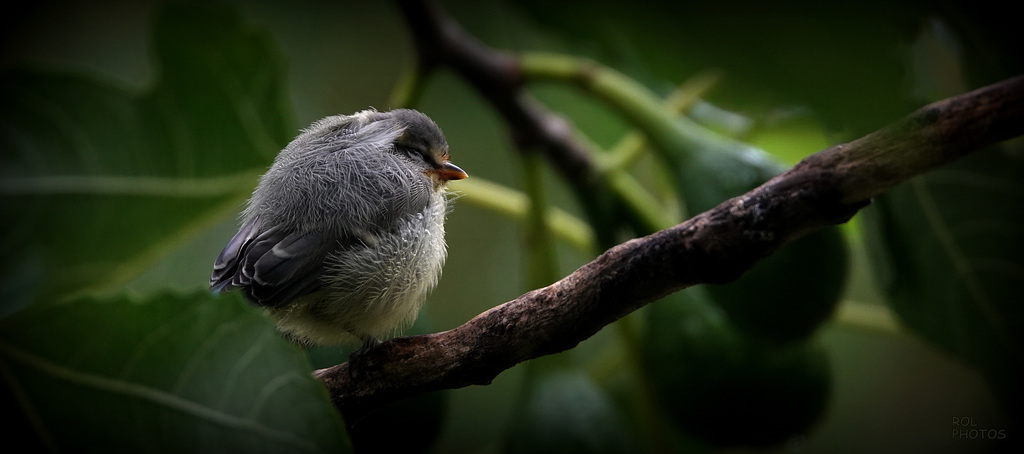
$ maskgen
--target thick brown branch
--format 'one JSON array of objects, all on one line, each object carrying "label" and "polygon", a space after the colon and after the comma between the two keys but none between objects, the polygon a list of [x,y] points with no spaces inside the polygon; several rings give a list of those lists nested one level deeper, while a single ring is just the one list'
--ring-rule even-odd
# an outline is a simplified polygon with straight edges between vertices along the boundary
[{"label": "thick brown branch", "polygon": [[569,349],[610,323],[660,297],[695,284],[729,282],[787,242],[811,230],[845,221],[871,198],[908,179],[984,147],[1024,133],[1024,75],[924,107],[901,122],[847,144],[835,146],[807,158],[797,166],[744,195],[732,199],[677,226],[618,245],[560,281],[489,310],[457,328],[437,334],[393,339],[360,358],[358,367],[348,363],[317,371],[345,416],[353,420],[389,402],[428,391],[489,383],[497,374],[525,360]]},{"label": "thick brown branch", "polygon": [[836,174],[835,184],[846,201],[865,200],[886,190],[911,177],[947,163],[986,146],[1020,135],[1024,126],[1024,106],[1020,103],[1024,92],[1022,75],[972,92],[923,107],[901,121],[845,145],[839,145],[810,156],[798,165],[798,169],[820,168]]}]

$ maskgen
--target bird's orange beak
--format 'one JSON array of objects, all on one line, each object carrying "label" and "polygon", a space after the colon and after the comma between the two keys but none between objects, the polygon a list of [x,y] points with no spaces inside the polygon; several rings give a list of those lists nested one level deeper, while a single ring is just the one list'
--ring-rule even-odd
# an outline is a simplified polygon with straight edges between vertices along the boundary
[{"label": "bird's orange beak", "polygon": [[442,181],[460,180],[468,177],[468,174],[462,169],[454,164],[446,161],[435,172]]}]

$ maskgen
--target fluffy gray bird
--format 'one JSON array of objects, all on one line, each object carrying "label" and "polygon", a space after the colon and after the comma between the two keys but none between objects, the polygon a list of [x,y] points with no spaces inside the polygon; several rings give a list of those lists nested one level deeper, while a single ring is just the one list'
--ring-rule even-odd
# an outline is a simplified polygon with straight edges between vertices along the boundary
[{"label": "fluffy gray bird", "polygon": [[429,291],[436,285],[446,256],[444,223],[449,204],[446,182],[468,177],[464,171],[450,162],[448,144],[437,124],[419,111],[402,109],[382,113],[372,109],[345,116],[331,116],[315,122],[283,149],[260,181],[242,214],[242,226],[216,259],[210,285],[216,291],[238,287],[250,301],[266,308],[283,334],[302,345],[335,344],[360,339],[366,348],[385,335],[413,323]]}]

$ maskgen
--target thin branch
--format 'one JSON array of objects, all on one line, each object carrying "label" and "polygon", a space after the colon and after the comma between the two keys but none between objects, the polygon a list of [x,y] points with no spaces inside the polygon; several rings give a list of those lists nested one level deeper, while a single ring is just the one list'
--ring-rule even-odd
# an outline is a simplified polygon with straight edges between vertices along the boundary
[{"label": "thin branch", "polygon": [[674,227],[617,245],[560,281],[490,309],[461,326],[442,333],[393,339],[360,357],[358,365],[346,363],[316,372],[327,386],[334,402],[351,421],[392,401],[430,391],[490,383],[501,372],[529,359],[570,349],[605,326],[660,297],[696,284],[730,282],[786,243],[806,233],[825,226],[845,222],[873,197],[904,181],[990,145],[1024,134],[1024,76],[1020,76],[927,106],[895,124],[847,144],[834,146],[815,154],[761,186]]},{"label": "thin branch", "polygon": [[[418,0],[397,0],[398,6],[411,32],[420,68],[424,73],[439,67],[449,68],[477,90],[503,119],[518,149],[537,151],[545,155],[576,195],[592,225],[611,226],[622,221],[611,214],[616,201],[603,184],[589,150],[574,135],[574,130],[564,119],[548,110],[524,89],[522,72],[519,60],[509,53],[491,49],[465,31],[434,2]],[[616,242],[610,233],[614,228],[596,230],[598,243],[606,248]]]},{"label": "thin branch", "polygon": [[413,35],[420,66],[428,70],[441,66],[450,67],[477,90],[502,116],[509,126],[519,147],[524,149],[539,148],[548,151],[555,149],[552,154],[559,169],[570,181],[582,184],[594,170],[588,151],[576,144],[571,135],[572,130],[561,118],[552,114],[522,89],[522,76],[518,60],[512,55],[490,49],[467,33],[433,1],[399,0],[398,4]]}]

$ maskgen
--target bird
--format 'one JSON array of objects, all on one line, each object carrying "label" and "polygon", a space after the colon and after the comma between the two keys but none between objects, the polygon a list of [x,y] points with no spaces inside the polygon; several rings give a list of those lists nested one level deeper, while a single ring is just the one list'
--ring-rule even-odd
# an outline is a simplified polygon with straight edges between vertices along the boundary
[{"label": "bird", "polygon": [[469,177],[464,170],[450,162],[449,146],[440,127],[428,116],[412,108],[381,111],[371,108],[348,115],[333,115],[316,121],[299,133],[277,156],[260,180],[240,214],[240,227],[215,260],[209,286],[215,293],[237,289],[252,303],[265,309],[285,337],[303,347],[362,342],[362,350],[378,345],[382,336],[391,335],[411,325],[439,279],[446,257],[445,222],[455,196],[447,188],[448,182]]}]

